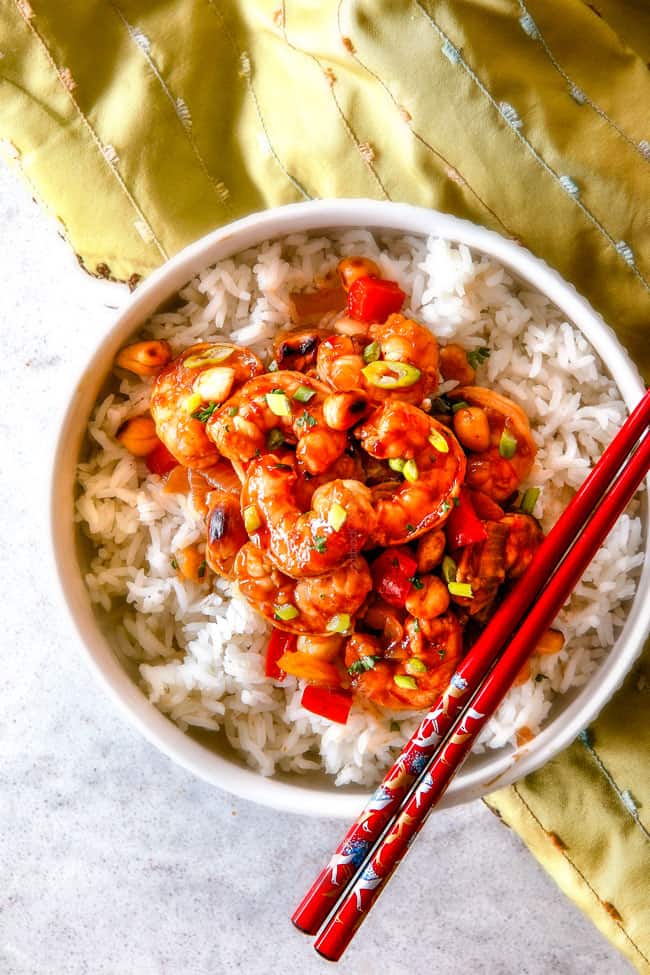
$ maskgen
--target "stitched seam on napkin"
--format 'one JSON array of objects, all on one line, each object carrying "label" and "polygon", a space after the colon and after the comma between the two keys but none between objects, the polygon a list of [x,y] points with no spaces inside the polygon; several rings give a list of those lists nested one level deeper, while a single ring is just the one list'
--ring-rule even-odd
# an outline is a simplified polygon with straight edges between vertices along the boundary
[{"label": "stitched seam on napkin", "polygon": [[[296,177],[291,174],[282,161],[275,148],[270,138],[268,129],[265,122],[255,88],[252,81],[250,69],[244,75],[248,91],[252,99],[256,114],[271,153],[282,173],[307,201],[314,198]],[[213,0],[206,0],[207,6],[218,20],[232,48],[241,62],[244,55],[235,38],[221,10],[216,7]]]},{"label": "stitched seam on napkin", "polygon": [[[344,112],[334,90],[335,78],[333,74],[328,74],[328,69],[324,68],[319,58],[310,52],[302,49],[289,40],[286,27],[286,0],[282,0],[282,21],[281,25],[283,37],[288,47],[295,52],[311,59],[319,68],[322,72],[343,125],[349,138],[386,199],[392,200],[372,161],[372,155],[366,143],[362,143],[358,138]],[[363,146],[367,146],[366,152]]]},{"label": "stitched seam on napkin", "polygon": [[[226,210],[228,214],[232,216],[232,207],[229,201],[230,192],[224,183],[212,175],[200,152],[197,144],[193,136],[185,114],[180,112],[178,102],[162,75],[149,51],[143,35],[137,33],[137,30],[126,18],[114,0],[108,0],[108,5],[113,11],[126,31],[130,40],[142,55],[164,94],[173,107],[174,113],[191,148],[200,166],[210,183],[219,202]],[[139,36],[143,42],[137,41]]]},{"label": "stitched seam on napkin", "polygon": [[[604,910],[602,900],[595,889],[584,874],[570,857],[564,849],[554,846],[582,880],[593,895],[597,902],[599,910],[606,914],[609,921],[613,922],[621,931],[642,959],[650,966],[650,960],[636,943],[624,926],[622,922],[614,918]],[[545,828],[528,803],[518,789],[515,783],[511,789],[516,795],[533,820],[547,838],[550,832]]]},{"label": "stitched seam on napkin", "polygon": [[567,192],[561,181],[561,177],[541,155],[530,141],[519,130],[521,123],[512,106],[498,103],[476,73],[463,58],[459,50],[423,5],[422,0],[414,0],[415,4],[436,33],[454,52],[454,63],[459,64],[499,114],[505,121],[509,129],[538,163],[553,179],[593,225],[601,233],[616,252],[625,262],[630,270],[640,282],[646,291],[650,292],[650,284],[636,265],[632,251],[624,241],[616,241],[606,228],[595,215],[576,194]]},{"label": "stitched seam on napkin", "polygon": [[650,833],[641,821],[637,811],[632,808],[625,800],[622,789],[618,785],[613,776],[602,760],[600,756],[586,734],[582,733],[578,736],[578,740],[587,751],[610,787],[614,791],[622,806],[642,832],[646,840],[650,842]]},{"label": "stitched seam on napkin", "polygon": [[[442,153],[428,142],[414,127],[407,123],[407,128],[415,139],[429,152],[447,167],[445,174],[448,178],[460,183],[494,219],[510,237],[515,237],[513,233],[497,214],[472,186],[457,166],[453,165]],[[388,86],[378,73],[368,66],[358,55],[356,49],[350,50],[348,47],[348,52],[364,71],[377,81],[396,107],[400,115],[402,115],[401,107]],[[337,24],[342,37],[344,36],[341,20],[341,13],[344,0],[339,0],[337,11]]]},{"label": "stitched seam on napkin", "polygon": [[531,39],[538,42],[552,65],[566,83],[570,94],[573,90],[578,94],[582,102],[587,105],[617,132],[619,136],[639,154],[646,162],[650,162],[650,156],[646,155],[640,145],[623,130],[600,106],[591,99],[584,90],[573,81],[556,58],[537,24],[523,0],[518,0],[520,8],[523,14],[520,23],[526,18],[529,26],[533,28],[533,34],[527,28],[525,31]]},{"label": "stitched seam on napkin", "polygon": [[106,165],[116,180],[146,229],[151,235],[151,239],[164,259],[168,259],[168,254],[154,232],[152,227],[126,185],[115,166],[107,157],[105,150],[97,134],[72,93],[70,83],[62,76],[64,69],[59,69],[44,38],[36,28],[32,22],[31,16],[24,16],[21,0],[13,0],[24,21],[42,48],[48,61],[53,69],[59,82],[66,92],[82,123],[90,135],[93,143],[100,153]]}]

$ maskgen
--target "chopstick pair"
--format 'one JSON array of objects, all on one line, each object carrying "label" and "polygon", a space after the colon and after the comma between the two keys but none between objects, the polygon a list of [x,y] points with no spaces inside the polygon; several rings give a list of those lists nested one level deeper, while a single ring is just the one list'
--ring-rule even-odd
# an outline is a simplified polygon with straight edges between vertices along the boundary
[{"label": "chopstick pair", "polygon": [[650,467],[650,435],[645,436],[619,475],[620,468],[650,423],[650,391],[645,394],[540,547],[525,574],[509,594],[416,731],[355,824],[348,831],[327,866],[323,869],[292,917],[293,924],[306,933],[315,935],[334,907],[333,914],[314,944],[315,950],[330,960],[338,960],[432,809],[441,798],[451,780],[538,641],[568,597]]}]

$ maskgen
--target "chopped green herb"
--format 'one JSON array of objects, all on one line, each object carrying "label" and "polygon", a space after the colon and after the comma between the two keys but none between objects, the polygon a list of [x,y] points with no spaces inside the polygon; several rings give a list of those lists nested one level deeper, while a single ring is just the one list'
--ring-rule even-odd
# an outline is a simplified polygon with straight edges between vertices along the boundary
[{"label": "chopped green herb", "polygon": [[314,543],[313,548],[320,554],[325,553],[327,548],[327,541],[326,537],[320,536],[316,536],[314,539]]},{"label": "chopped green herb", "polygon": [[267,432],[266,442],[267,446],[272,451],[283,444],[285,440],[283,433],[279,428],[273,428]]},{"label": "chopped green herb", "polygon": [[416,633],[420,631],[420,623],[419,619],[415,618],[414,619],[413,625],[413,629]]},{"label": "chopped green herb", "polygon": [[459,497],[455,496],[452,500],[455,507],[459,507],[460,505],[460,501]]},{"label": "chopped green herb", "polygon": [[446,654],[446,650],[442,649],[441,648],[438,652],[439,657],[441,660],[445,658]]},{"label": "chopped green herb", "polygon": [[178,570],[179,567],[176,558],[172,557],[170,560],[170,564],[171,566],[174,570]]},{"label": "chopped green herb", "polygon": [[259,457],[261,456],[261,452],[259,448],[256,448],[254,457]]},{"label": "chopped green herb", "polygon": [[206,405],[199,408],[191,414],[193,418],[199,420],[200,422],[205,423],[210,419],[215,411],[219,408],[221,404],[216,402],[211,402]]},{"label": "chopped green herb", "polygon": [[539,683],[540,682],[546,679],[548,679],[547,675],[540,673],[538,673],[535,678],[535,681]]},{"label": "chopped green herb", "polygon": [[498,451],[500,456],[506,459],[512,458],[516,452],[518,444],[517,440],[508,430],[504,428],[498,446]]},{"label": "chopped green herb", "polygon": [[457,413],[461,409],[466,408],[470,405],[465,401],[461,400],[456,402],[452,405],[452,412]]},{"label": "chopped green herb", "polygon": [[539,488],[528,488],[525,492],[521,502],[520,509],[524,514],[532,515],[534,509],[541,492]]},{"label": "chopped green herb", "polygon": [[299,428],[305,428],[303,427],[311,428],[315,426],[317,422],[315,418],[307,411],[305,410],[301,416],[297,419],[296,424]]},{"label": "chopped green herb", "polygon": [[274,465],[274,469],[277,470],[286,471],[290,471],[293,469],[290,464],[279,463]]},{"label": "chopped green herb", "polygon": [[449,502],[445,501],[441,503],[441,513],[444,514],[451,510],[452,506]]},{"label": "chopped green herb", "polygon": [[419,576],[416,574],[409,580],[416,590],[421,590],[424,588],[424,584],[421,580]]},{"label": "chopped green herb", "polygon": [[352,674],[356,674],[368,671],[374,668],[376,663],[380,658],[377,656],[363,656],[354,662],[348,669],[348,673]]},{"label": "chopped green herb", "polygon": [[415,526],[410,523],[406,525],[406,529],[407,533],[411,534],[412,533],[416,530]]},{"label": "chopped green herb", "polygon": [[315,395],[315,391],[304,385],[300,385],[293,394],[292,398],[297,401],[304,404],[308,403]]},{"label": "chopped green herb", "polygon": [[227,412],[229,417],[233,417],[237,415],[238,413],[238,407],[234,406],[229,408]]},{"label": "chopped green herb", "polygon": [[480,347],[467,353],[467,359],[472,368],[476,370],[490,355],[490,350],[486,347]]},{"label": "chopped green herb", "polygon": [[207,568],[207,563],[204,559],[200,564],[197,571],[197,574],[200,579],[204,578]]},{"label": "chopped green herb", "polygon": [[374,341],[363,348],[363,359],[366,364],[379,360],[381,353],[380,347],[378,341]]}]

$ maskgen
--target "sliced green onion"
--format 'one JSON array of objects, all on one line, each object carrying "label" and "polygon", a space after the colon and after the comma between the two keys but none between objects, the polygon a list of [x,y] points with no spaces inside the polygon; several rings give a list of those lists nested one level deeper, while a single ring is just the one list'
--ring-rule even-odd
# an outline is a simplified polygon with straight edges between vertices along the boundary
[{"label": "sliced green onion", "polygon": [[315,395],[315,391],[304,385],[300,385],[292,395],[293,399],[301,403],[308,403]]},{"label": "sliced green onion", "polygon": [[413,483],[417,481],[419,476],[419,472],[416,461],[410,458],[405,464],[402,473],[405,479],[410,482]]},{"label": "sliced green onion", "polygon": [[420,379],[421,371],[416,367],[408,363],[397,361],[378,360],[368,364],[362,369],[362,373],[371,385],[384,389],[394,389],[410,387]]},{"label": "sliced green onion", "polygon": [[291,405],[287,396],[281,392],[273,392],[266,394],[266,401],[269,408],[274,415],[282,417],[291,415]]},{"label": "sliced green onion", "polygon": [[447,583],[451,583],[455,582],[457,573],[457,565],[453,559],[449,556],[445,555],[442,562],[442,571],[444,579]]},{"label": "sliced green onion", "polygon": [[525,492],[519,509],[525,514],[532,515],[534,509],[541,492],[540,488],[528,488]]},{"label": "sliced green onion", "polygon": [[258,510],[256,506],[253,504],[245,507],[243,513],[245,530],[250,534],[256,531],[260,528],[262,521]]},{"label": "sliced green onion", "polygon": [[284,436],[281,430],[277,428],[273,428],[267,432],[266,442],[267,446],[270,450],[272,450],[282,445],[285,440]]},{"label": "sliced green onion", "polygon": [[393,677],[394,683],[400,688],[412,690],[417,689],[418,685],[416,680],[414,677],[402,674],[398,674]]},{"label": "sliced green onion", "polygon": [[409,580],[415,589],[419,591],[424,588],[424,584],[418,574],[416,574]]},{"label": "sliced green onion", "polygon": [[238,407],[234,406],[230,407],[227,411],[229,417],[233,417],[237,415],[238,413]]},{"label": "sliced green onion", "polygon": [[326,537],[320,536],[316,536],[314,539],[314,544],[313,548],[320,554],[324,554],[327,549],[327,541]]},{"label": "sliced green onion", "polygon": [[374,341],[363,348],[363,358],[365,363],[369,364],[380,359],[381,350],[378,341]]},{"label": "sliced green onion", "polygon": [[448,582],[448,589],[451,595],[469,598],[473,598],[474,594],[471,585],[468,583],[462,583],[454,581]]},{"label": "sliced green onion", "polygon": [[401,473],[403,472],[406,462],[403,458],[390,458],[388,461],[388,465],[391,470]]},{"label": "sliced green onion", "polygon": [[326,625],[326,631],[333,633],[345,633],[350,629],[351,621],[350,615],[346,613],[341,613],[333,616]]},{"label": "sliced green onion", "polygon": [[466,408],[470,405],[465,401],[462,400],[452,404],[452,412],[455,413],[461,409]]},{"label": "sliced green onion", "polygon": [[334,502],[328,512],[327,520],[330,527],[335,531],[339,531],[340,529],[346,522],[348,515],[345,509],[339,504]]},{"label": "sliced green onion", "polygon": [[214,345],[202,352],[190,356],[183,360],[183,366],[189,369],[200,368],[211,363],[219,363],[227,360],[233,354],[234,350],[234,346]]},{"label": "sliced green onion", "polygon": [[498,451],[501,457],[508,459],[513,457],[517,449],[518,443],[516,439],[508,430],[504,428],[499,442]]},{"label": "sliced green onion", "polygon": [[447,441],[442,434],[435,430],[431,432],[428,438],[429,443],[440,453],[449,453],[449,446]]},{"label": "sliced green onion", "polygon": [[490,349],[486,347],[479,347],[467,353],[467,358],[471,367],[476,370],[490,355]]},{"label": "sliced green onion", "polygon": [[416,657],[412,657],[406,661],[405,668],[408,674],[413,675],[422,674],[427,672],[427,667],[421,659]]},{"label": "sliced green onion", "polygon": [[275,618],[284,621],[289,621],[296,618],[299,614],[299,610],[292,604],[274,605],[274,614]]}]

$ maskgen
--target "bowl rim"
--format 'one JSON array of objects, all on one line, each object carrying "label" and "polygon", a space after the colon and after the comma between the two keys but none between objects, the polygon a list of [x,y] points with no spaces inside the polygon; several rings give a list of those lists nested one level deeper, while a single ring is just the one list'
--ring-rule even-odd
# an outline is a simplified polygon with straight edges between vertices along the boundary
[{"label": "bowl rim", "polygon": [[[200,269],[270,239],[277,239],[290,234],[362,227],[371,231],[392,231],[420,236],[437,236],[487,254],[552,301],[585,336],[607,366],[629,411],[646,391],[640,375],[610,327],[568,281],[517,242],[488,229],[448,214],[407,204],[360,199],[337,199],[291,204],[252,214],[214,230],[182,250],[149,276],[129,298],[95,348],[95,352],[82,369],[61,420],[52,458],[50,500],[50,551],[66,616],[72,622],[87,662],[123,715],[152,745],[197,776],[236,795],[286,812],[353,819],[370,796],[367,787],[341,792],[333,788],[310,788],[264,775],[237,764],[197,743],[154,707],[122,667],[96,619],[76,561],[75,528],[72,518],[74,471],[78,450],[79,417],[99,376],[106,377],[105,363],[111,361],[124,340]],[[641,598],[650,588],[650,533],[646,529],[644,565],[630,609],[614,648],[570,703],[529,743],[513,752],[500,749],[480,768],[459,771],[440,806],[448,806],[478,798],[534,771],[568,745],[594,719],[620,685],[640,653],[650,626],[650,600]],[[647,525],[647,491],[644,504]]]}]

